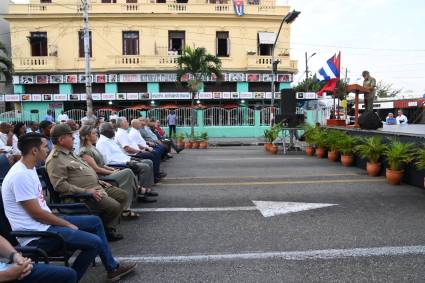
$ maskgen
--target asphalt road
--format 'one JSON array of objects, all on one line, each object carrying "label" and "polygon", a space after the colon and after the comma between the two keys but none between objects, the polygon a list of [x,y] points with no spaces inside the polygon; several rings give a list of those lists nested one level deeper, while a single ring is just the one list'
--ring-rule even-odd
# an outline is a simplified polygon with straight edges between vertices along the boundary
[{"label": "asphalt road", "polygon": [[[359,168],[344,168],[340,164],[301,155],[273,156],[266,154],[261,147],[231,147],[202,150],[186,150],[163,165],[168,174],[167,179],[156,188],[160,195],[157,203],[150,205],[135,204],[135,208],[201,208],[205,211],[141,212],[140,220],[121,222],[120,230],[125,236],[124,240],[111,245],[115,256],[121,259],[138,261],[138,272],[121,282],[425,282],[425,216],[425,190],[404,185],[395,187],[387,185],[384,178],[370,178]],[[268,201],[335,204],[334,206],[268,217],[264,217],[254,206],[253,201]],[[100,264],[90,269],[83,281],[92,283],[105,281],[103,269]],[[221,211],[224,207],[231,210]],[[209,211],[212,207],[218,211]]]}]

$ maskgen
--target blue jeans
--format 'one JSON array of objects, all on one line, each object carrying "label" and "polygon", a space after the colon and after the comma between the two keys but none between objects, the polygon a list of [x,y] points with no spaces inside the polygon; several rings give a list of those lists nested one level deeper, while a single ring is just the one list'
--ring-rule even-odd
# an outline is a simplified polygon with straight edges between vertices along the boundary
[{"label": "blue jeans", "polygon": [[49,264],[34,264],[33,268],[30,274],[21,280],[12,282],[29,283],[39,283],[52,282],[69,283],[73,283],[77,282],[77,273],[71,268]]},{"label": "blue jeans", "polygon": [[[107,271],[114,271],[118,266],[118,264],[113,257],[104,231],[104,227],[100,218],[97,216],[86,215],[88,216],[63,216],[62,218],[73,224],[79,228],[79,230],[74,230],[68,227],[56,226],[52,226],[46,231],[58,233],[63,237],[68,249],[81,251],[73,263],[72,267],[77,273],[78,281],[83,276],[87,269],[97,256],[99,255],[104,266]],[[32,241],[29,245],[36,246],[50,253],[57,251],[60,247],[60,243],[61,242],[43,238],[39,240]]]}]

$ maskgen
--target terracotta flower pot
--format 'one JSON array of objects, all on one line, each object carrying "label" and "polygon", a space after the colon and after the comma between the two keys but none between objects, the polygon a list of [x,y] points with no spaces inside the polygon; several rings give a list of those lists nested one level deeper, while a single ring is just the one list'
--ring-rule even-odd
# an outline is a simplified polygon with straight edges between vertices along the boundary
[{"label": "terracotta flower pot", "polygon": [[200,143],[200,142],[195,141],[194,143],[193,141],[192,148],[195,149],[199,149]]},{"label": "terracotta flower pot", "polygon": [[338,151],[334,150],[335,151],[329,151],[328,154],[328,159],[331,161],[336,162],[338,159]]},{"label": "terracotta flower pot", "polygon": [[199,148],[202,149],[207,149],[208,147],[208,142],[204,141],[202,141],[201,143],[200,141]]},{"label": "terracotta flower pot", "polygon": [[193,144],[191,141],[187,141],[184,143],[184,147],[187,149],[188,149],[192,148]]},{"label": "terracotta flower pot", "polygon": [[306,152],[307,156],[313,156],[315,151],[314,147],[310,146],[307,146],[306,148]]},{"label": "terracotta flower pot", "polygon": [[379,163],[373,163],[367,162],[367,174],[370,176],[374,177],[379,176],[380,172],[381,172],[381,164]]},{"label": "terracotta flower pot", "polygon": [[273,154],[277,154],[278,152],[278,147],[274,145],[272,145],[269,150],[270,153]]},{"label": "terracotta flower pot", "polygon": [[324,158],[326,155],[326,149],[324,148],[317,148],[316,151],[316,156],[319,158]]},{"label": "terracotta flower pot", "polygon": [[402,170],[398,171],[387,168],[386,171],[386,176],[388,183],[392,185],[396,185],[400,184],[402,178],[404,174],[404,171]]},{"label": "terracotta flower pot", "polygon": [[182,141],[178,141],[176,144],[178,148],[184,148],[185,147],[185,143]]},{"label": "terracotta flower pot", "polygon": [[352,165],[354,161],[353,155],[341,155],[341,161],[342,165],[348,167]]},{"label": "terracotta flower pot", "polygon": [[272,145],[273,144],[268,142],[264,144],[264,147],[266,151],[270,151],[270,149]]}]

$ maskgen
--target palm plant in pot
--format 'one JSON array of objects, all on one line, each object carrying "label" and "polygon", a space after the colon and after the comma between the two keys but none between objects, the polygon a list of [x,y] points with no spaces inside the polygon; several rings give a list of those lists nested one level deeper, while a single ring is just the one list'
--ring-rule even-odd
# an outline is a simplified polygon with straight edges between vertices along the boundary
[{"label": "palm plant in pot", "polygon": [[327,131],[326,140],[326,146],[328,149],[328,159],[334,162],[338,160],[339,152],[338,143],[340,139],[340,138],[344,136],[344,133],[340,131],[336,130],[329,130]]},{"label": "palm plant in pot", "polygon": [[315,133],[313,139],[316,146],[316,155],[318,158],[322,158],[326,157],[326,145],[327,131],[324,129],[320,128],[316,128]]},{"label": "palm plant in pot", "polygon": [[306,151],[307,156],[313,156],[315,151],[314,145],[314,141],[315,131],[317,131],[317,128],[311,125],[304,125],[303,127],[305,140],[307,144]]},{"label": "palm plant in pot", "polygon": [[185,147],[184,138],[185,137],[183,133],[180,133],[176,135],[176,144],[178,148],[182,148]]},{"label": "palm plant in pot", "polygon": [[341,161],[342,165],[348,167],[352,165],[354,161],[354,158],[353,153],[355,149],[356,143],[357,145],[357,140],[356,138],[345,133],[340,137],[340,138],[338,142],[338,147],[341,154]]},{"label": "palm plant in pot", "polygon": [[202,133],[201,133],[200,137],[201,141],[199,147],[200,149],[204,149],[208,148],[208,132],[204,132]]},{"label": "palm plant in pot", "polygon": [[404,170],[403,169],[404,165],[414,160],[414,156],[413,152],[414,146],[412,143],[403,143],[397,140],[393,139],[386,147],[384,151],[384,155],[388,163],[388,167],[386,170],[386,177],[389,184],[396,185],[400,183],[402,178],[404,174]]},{"label": "palm plant in pot", "polygon": [[188,149],[192,148],[194,139],[194,136],[190,134],[186,133],[185,132],[186,138],[186,140],[184,146],[186,148],[190,148]]},{"label": "palm plant in pot", "polygon": [[381,171],[381,166],[380,159],[384,152],[386,146],[382,142],[382,138],[378,136],[372,136],[374,137],[369,137],[362,140],[362,144],[356,146],[355,150],[361,158],[367,159],[367,174],[374,177],[379,175]]},{"label": "palm plant in pot", "polygon": [[272,142],[274,141],[273,136],[273,129],[267,129],[265,130],[264,131],[264,136],[266,140],[266,143],[264,144],[264,148],[266,151],[270,151],[270,149],[272,146]]},{"label": "palm plant in pot", "polygon": [[201,140],[200,136],[197,132],[196,134],[195,132],[194,139],[192,146],[193,149],[198,149],[200,148],[200,144]]}]

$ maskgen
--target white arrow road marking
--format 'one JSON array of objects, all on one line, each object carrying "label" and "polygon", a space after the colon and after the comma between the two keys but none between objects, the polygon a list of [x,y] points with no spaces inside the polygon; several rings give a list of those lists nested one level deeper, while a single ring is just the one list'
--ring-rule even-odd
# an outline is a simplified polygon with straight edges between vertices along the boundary
[{"label": "white arrow road marking", "polygon": [[145,212],[191,212],[234,211],[248,211],[259,210],[264,217],[268,217],[285,214],[315,209],[333,206],[338,204],[313,203],[291,202],[260,201],[252,201],[256,206],[236,207],[214,207],[192,208],[136,208],[131,210],[142,213]]},{"label": "white arrow road marking", "polygon": [[258,252],[227,254],[182,255],[160,256],[129,256],[115,257],[119,261],[131,261],[143,263],[176,263],[201,262],[243,260],[254,260],[275,259],[296,261],[311,260],[327,260],[345,258],[370,257],[387,256],[425,255],[425,246],[401,246],[395,247],[389,246],[387,247],[355,248],[349,249],[338,249],[316,250],[298,251],[264,252]]},{"label": "white arrow road marking", "polygon": [[333,206],[338,205],[336,204],[314,203],[288,202],[284,202],[262,201],[253,201],[253,202],[264,217],[269,217],[273,216],[286,214],[303,211],[321,208]]}]

